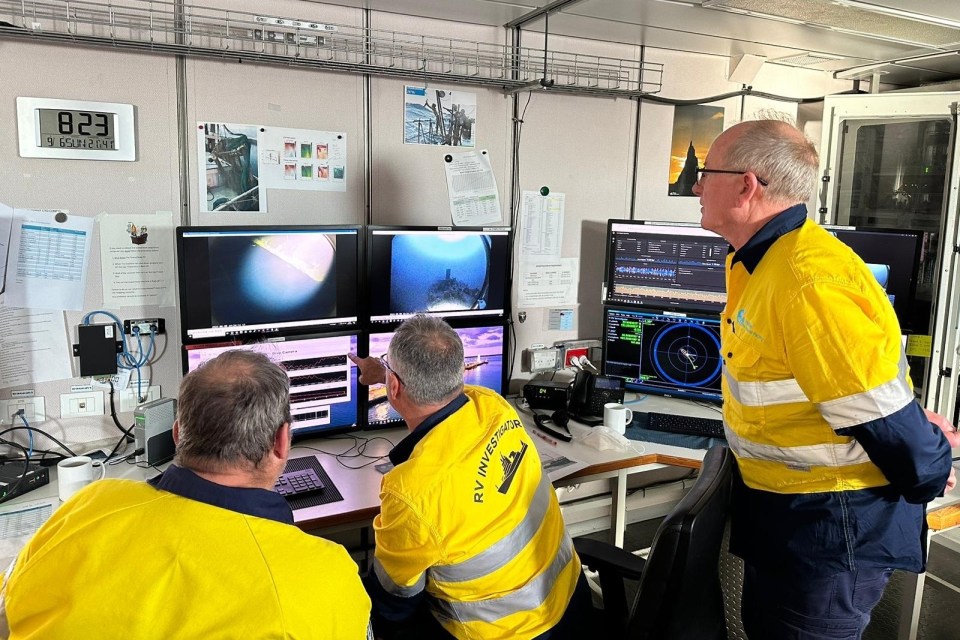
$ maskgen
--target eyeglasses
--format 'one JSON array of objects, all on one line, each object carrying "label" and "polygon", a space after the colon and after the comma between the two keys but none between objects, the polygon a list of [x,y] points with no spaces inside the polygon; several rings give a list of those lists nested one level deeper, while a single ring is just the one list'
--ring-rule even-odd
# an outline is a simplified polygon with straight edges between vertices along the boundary
[{"label": "eyeglasses", "polygon": [[386,358],[388,354],[385,353],[378,357],[380,362],[383,365],[385,369],[391,372],[397,379],[401,385],[405,384],[402,379],[399,375],[388,363]]},{"label": "eyeglasses", "polygon": [[[697,171],[698,175],[697,184],[702,186],[704,178],[704,174],[709,174],[713,173],[718,174],[732,174],[743,175],[753,172],[748,171],[728,170],[698,168]],[[770,185],[767,181],[754,174],[758,183],[765,187]]]}]

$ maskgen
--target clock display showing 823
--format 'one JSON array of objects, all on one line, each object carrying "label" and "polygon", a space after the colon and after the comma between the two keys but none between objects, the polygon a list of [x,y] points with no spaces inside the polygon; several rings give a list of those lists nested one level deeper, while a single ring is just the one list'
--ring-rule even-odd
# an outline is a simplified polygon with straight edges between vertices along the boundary
[{"label": "clock display showing 823", "polygon": [[136,147],[133,105],[71,100],[17,97],[18,134],[21,157],[70,159],[75,160],[101,160],[132,161],[136,160]]}]

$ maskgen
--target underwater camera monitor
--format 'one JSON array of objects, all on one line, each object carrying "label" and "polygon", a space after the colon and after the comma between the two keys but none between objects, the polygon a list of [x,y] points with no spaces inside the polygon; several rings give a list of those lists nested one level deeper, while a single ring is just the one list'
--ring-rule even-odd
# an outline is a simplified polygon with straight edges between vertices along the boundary
[{"label": "underwater camera monitor", "polygon": [[358,320],[358,291],[360,227],[313,227],[224,226],[220,227],[177,227],[177,255],[180,283],[181,330],[184,343],[241,336],[252,337],[333,329],[340,325],[355,325]]},{"label": "underwater camera monitor", "polygon": [[367,233],[369,310],[371,323],[394,323],[419,313],[441,316],[445,318],[504,318],[508,312],[509,291],[507,285],[507,271],[510,259],[510,232],[507,228],[369,227]]}]

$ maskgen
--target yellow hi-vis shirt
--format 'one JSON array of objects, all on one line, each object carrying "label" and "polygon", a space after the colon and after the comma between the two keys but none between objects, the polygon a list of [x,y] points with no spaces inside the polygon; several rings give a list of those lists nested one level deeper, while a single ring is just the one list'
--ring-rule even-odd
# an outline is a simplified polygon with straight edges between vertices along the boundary
[{"label": "yellow hi-vis shirt", "polygon": [[727,257],[727,301],[722,324],[724,418],[728,442],[737,457],[743,481],[751,488],[785,494],[858,490],[886,485],[888,481],[854,438],[834,432],[892,415],[914,401],[895,311],[871,273],[849,248],[809,219],[800,228],[784,235],[771,245],[752,275],[741,262],[732,263],[733,255]]},{"label": "yellow hi-vis shirt", "polygon": [[13,638],[50,640],[92,638],[142,640],[187,638],[220,639],[366,639],[371,605],[358,576],[357,567],[342,546],[305,534],[294,526],[217,507],[154,488],[147,483],[127,480],[104,480],[91,484],[58,509],[21,552],[4,587],[6,618]]},{"label": "yellow hi-vis shirt", "polygon": [[565,528],[554,490],[542,468],[537,451],[512,407],[495,392],[468,386],[465,391],[469,401],[427,433],[406,460],[384,475],[381,488],[381,514],[375,519],[376,547],[374,567],[378,581],[389,594],[410,598],[426,589],[435,618],[457,638],[530,638],[549,630],[561,619],[573,594],[582,567]]}]

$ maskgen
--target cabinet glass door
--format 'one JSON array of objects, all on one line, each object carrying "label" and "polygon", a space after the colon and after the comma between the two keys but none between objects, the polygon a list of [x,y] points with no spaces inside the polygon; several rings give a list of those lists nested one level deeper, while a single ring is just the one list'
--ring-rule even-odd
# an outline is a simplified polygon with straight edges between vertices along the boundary
[{"label": "cabinet glass door", "polygon": [[[836,196],[833,221],[838,224],[867,228],[916,230],[925,232],[918,276],[916,297],[909,318],[901,318],[901,324],[909,328],[909,332],[921,335],[931,335],[933,331],[941,233],[944,227],[944,205],[952,140],[952,120],[947,116],[940,118],[847,119],[842,122],[834,190]],[[910,357],[911,376],[916,386],[926,386],[928,358]]]}]

